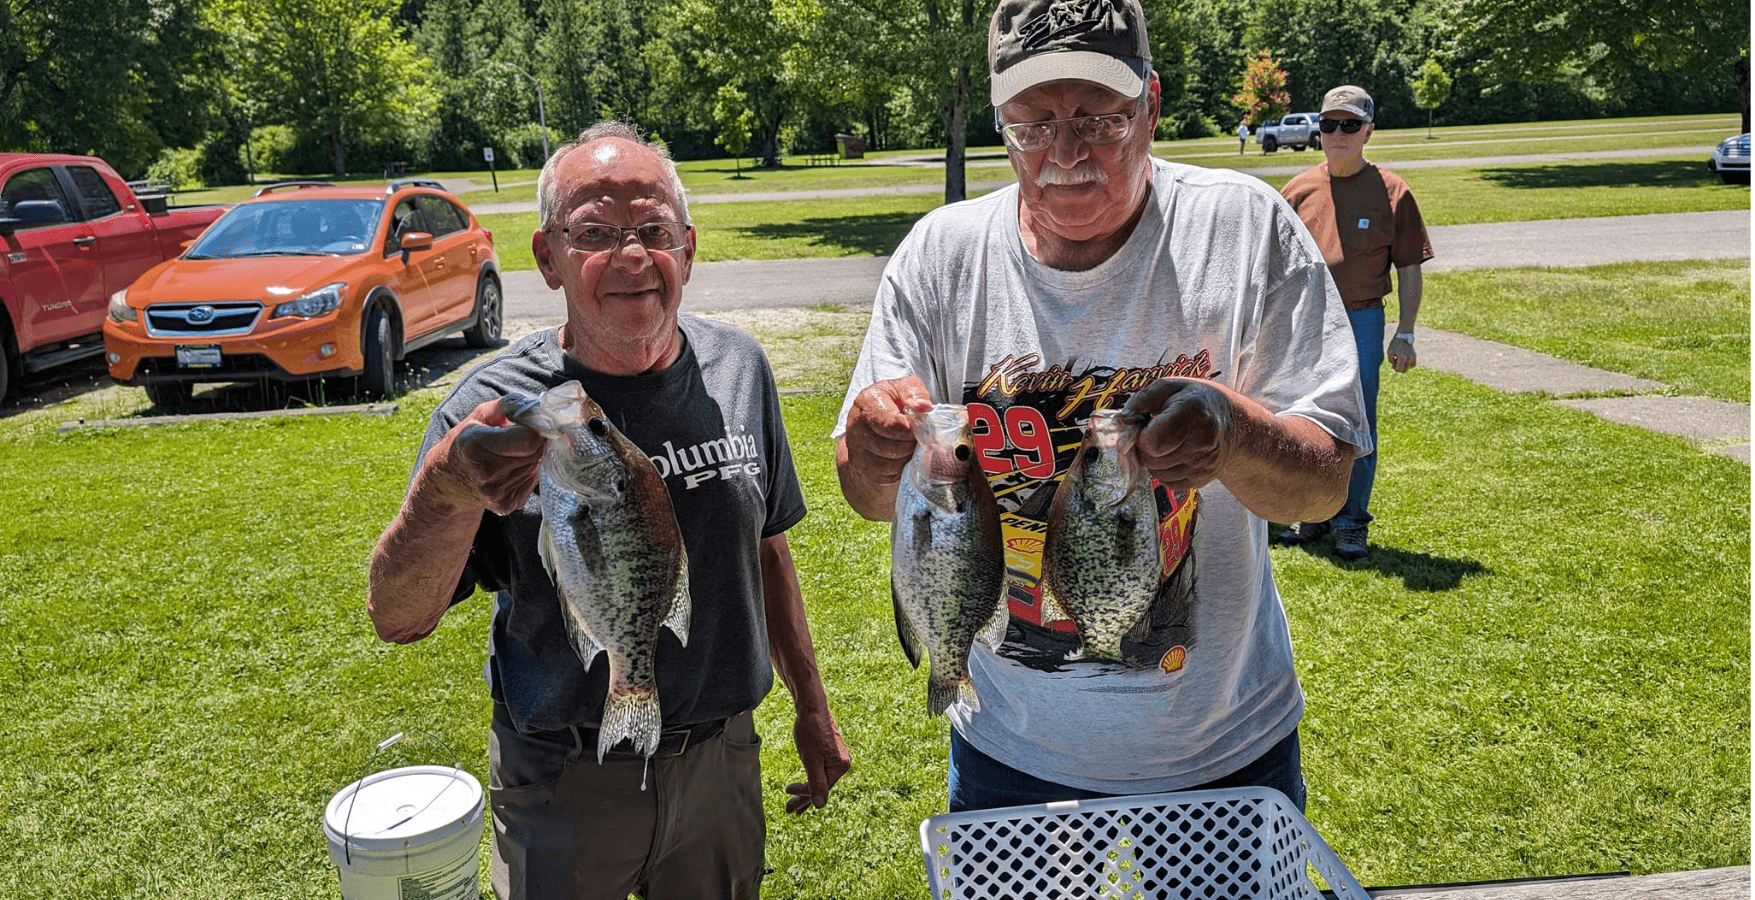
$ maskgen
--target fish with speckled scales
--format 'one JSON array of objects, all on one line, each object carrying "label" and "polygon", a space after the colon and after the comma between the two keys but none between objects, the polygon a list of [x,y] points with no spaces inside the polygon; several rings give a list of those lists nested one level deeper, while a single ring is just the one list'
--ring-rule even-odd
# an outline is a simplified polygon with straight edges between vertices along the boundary
[{"label": "fish with speckled scales", "polygon": [[571,381],[534,397],[512,396],[510,419],[533,429],[549,440],[538,474],[543,521],[538,535],[541,557],[560,594],[563,620],[582,663],[588,670],[600,652],[609,658],[609,690],[599,728],[598,759],[625,738],[636,752],[650,758],[657,748],[663,724],[654,669],[660,628],[669,627],[686,647],[691,613],[686,553],[668,490],[650,459],[615,427],[577,381]]}]

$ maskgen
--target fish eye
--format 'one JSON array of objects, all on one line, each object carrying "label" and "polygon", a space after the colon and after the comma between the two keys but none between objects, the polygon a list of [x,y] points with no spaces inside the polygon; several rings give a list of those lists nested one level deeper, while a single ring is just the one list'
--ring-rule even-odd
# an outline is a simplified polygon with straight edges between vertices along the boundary
[{"label": "fish eye", "polygon": [[597,417],[589,420],[587,424],[588,428],[593,434],[599,437],[605,437],[608,432],[608,426],[604,419]]},{"label": "fish eye", "polygon": [[1085,458],[1085,463],[1088,465],[1094,464],[1101,458],[1101,452],[1099,448],[1091,447],[1086,449]]},{"label": "fish eye", "polygon": [[965,444],[958,444],[954,452],[956,459],[960,462],[966,462],[970,459],[972,454],[969,445]]}]

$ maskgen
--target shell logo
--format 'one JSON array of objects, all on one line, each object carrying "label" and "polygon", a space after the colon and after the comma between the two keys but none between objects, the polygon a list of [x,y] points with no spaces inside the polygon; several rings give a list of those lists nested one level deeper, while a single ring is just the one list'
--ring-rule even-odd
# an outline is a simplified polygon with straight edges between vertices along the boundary
[{"label": "shell logo", "polygon": [[1184,646],[1178,645],[1167,651],[1160,661],[1160,668],[1166,673],[1173,673],[1181,670],[1185,664],[1187,651]]},{"label": "shell logo", "polygon": [[1006,539],[1005,544],[1007,549],[1021,553],[1034,554],[1041,552],[1045,544],[1042,538],[1030,536],[1019,536]]}]

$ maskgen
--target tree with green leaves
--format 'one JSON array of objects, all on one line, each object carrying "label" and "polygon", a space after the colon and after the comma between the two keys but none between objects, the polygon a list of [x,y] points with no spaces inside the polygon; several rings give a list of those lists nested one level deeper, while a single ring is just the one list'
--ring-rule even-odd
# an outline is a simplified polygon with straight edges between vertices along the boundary
[{"label": "tree with green leaves", "polygon": [[85,0],[0,0],[0,150],[98,154],[129,176],[141,175],[163,148],[195,148],[224,127],[225,96],[216,74],[226,69],[221,40],[205,17],[203,0],[113,0],[97,4]]},{"label": "tree with green leaves", "polygon": [[1290,110],[1290,96],[1286,89],[1287,74],[1279,66],[1272,51],[1264,49],[1259,51],[1246,63],[1238,93],[1233,96],[1231,103],[1242,111],[1245,120],[1253,126],[1270,119],[1278,119]]},{"label": "tree with green leaves", "polygon": [[713,110],[719,129],[715,142],[736,160],[734,178],[741,179],[741,157],[747,149],[755,117],[750,111],[745,97],[731,85],[722,85],[716,93]]},{"label": "tree with green leaves", "polygon": [[1491,85],[1526,81],[1582,81],[1589,89],[1613,96],[1633,94],[1646,73],[1668,73],[1681,80],[1683,88],[1711,92],[1714,86],[1734,86],[1741,103],[1743,131],[1750,129],[1750,7],[1745,3],[1716,0],[1627,0],[1608,4],[1583,0],[1435,0],[1444,6],[1458,53],[1477,56],[1477,65]]},{"label": "tree with green leaves", "polygon": [[267,116],[292,128],[304,142],[321,144],[337,179],[347,174],[346,154],[349,144],[405,145],[425,137],[430,113],[439,99],[430,85],[432,62],[418,52],[396,19],[398,0],[218,0],[239,33],[245,34],[243,80]]},{"label": "tree with green leaves", "polygon": [[1438,60],[1429,58],[1422,66],[1417,77],[1410,84],[1414,97],[1415,104],[1420,108],[1427,110],[1429,115],[1429,129],[1428,138],[1431,139],[1432,119],[1435,109],[1447,100],[1451,89],[1451,79]]}]

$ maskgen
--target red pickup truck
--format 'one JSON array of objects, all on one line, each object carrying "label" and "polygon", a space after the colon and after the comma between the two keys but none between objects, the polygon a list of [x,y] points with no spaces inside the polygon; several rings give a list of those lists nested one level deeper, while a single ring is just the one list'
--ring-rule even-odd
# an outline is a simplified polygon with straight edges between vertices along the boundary
[{"label": "red pickup truck", "polygon": [[139,197],[109,165],[94,157],[54,154],[0,153],[0,401],[24,375],[100,355],[105,350],[101,333],[109,298],[154,265],[181,254],[184,247],[227,209],[225,205],[169,208],[164,197]]}]

